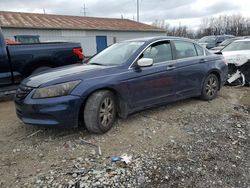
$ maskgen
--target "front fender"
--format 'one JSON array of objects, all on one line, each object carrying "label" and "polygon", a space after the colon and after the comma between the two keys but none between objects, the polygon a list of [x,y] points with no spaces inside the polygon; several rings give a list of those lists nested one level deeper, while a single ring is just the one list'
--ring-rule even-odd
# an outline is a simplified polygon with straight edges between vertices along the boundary
[{"label": "front fender", "polygon": [[129,103],[128,105],[129,98],[129,94],[127,86],[122,84],[109,84],[101,83],[96,85],[89,82],[88,83],[83,81],[83,83],[75,89],[71,94],[79,96],[85,99],[83,105],[89,97],[89,96],[95,92],[102,90],[108,90],[112,91],[115,95],[117,100],[119,117],[126,118],[129,112]]}]

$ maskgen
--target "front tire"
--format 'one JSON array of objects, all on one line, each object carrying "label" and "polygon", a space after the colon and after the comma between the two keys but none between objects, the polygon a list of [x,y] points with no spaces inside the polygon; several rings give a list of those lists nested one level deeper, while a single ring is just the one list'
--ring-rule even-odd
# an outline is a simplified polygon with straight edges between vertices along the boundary
[{"label": "front tire", "polygon": [[205,100],[211,100],[215,98],[216,98],[217,94],[218,94],[219,86],[219,81],[217,76],[213,74],[209,74],[211,75],[208,75],[203,84],[201,98]]},{"label": "front tire", "polygon": [[92,94],[88,99],[85,105],[84,112],[84,119],[85,125],[88,131],[90,132],[99,134],[104,133],[111,129],[113,125],[116,118],[116,103],[114,94],[112,92],[105,90],[101,91],[98,91]]}]

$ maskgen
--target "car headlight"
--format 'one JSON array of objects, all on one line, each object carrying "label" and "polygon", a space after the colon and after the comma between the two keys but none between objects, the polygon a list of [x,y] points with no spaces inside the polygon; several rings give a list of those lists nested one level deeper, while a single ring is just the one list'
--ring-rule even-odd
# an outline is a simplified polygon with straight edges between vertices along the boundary
[{"label": "car headlight", "polygon": [[48,98],[55,97],[64,96],[70,94],[73,89],[81,82],[81,80],[77,80],[75,81],[67,82],[55,85],[45,87],[41,88],[38,88],[35,92],[32,97],[34,99]]}]

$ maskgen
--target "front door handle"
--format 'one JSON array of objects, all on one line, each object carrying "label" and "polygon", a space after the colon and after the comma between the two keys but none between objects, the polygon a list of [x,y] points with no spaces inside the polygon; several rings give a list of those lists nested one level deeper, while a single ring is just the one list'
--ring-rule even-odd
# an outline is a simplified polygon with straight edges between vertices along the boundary
[{"label": "front door handle", "polygon": [[175,66],[173,65],[169,65],[168,67],[167,65],[167,70],[171,70],[175,69]]}]

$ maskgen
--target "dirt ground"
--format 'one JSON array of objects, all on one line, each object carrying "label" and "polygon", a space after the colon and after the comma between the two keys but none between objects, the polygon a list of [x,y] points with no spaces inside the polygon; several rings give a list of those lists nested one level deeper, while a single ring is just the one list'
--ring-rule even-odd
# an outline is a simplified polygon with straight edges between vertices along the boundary
[{"label": "dirt ground", "polygon": [[[14,103],[10,101],[0,103],[0,187],[250,187],[250,88],[236,88],[224,87],[216,99],[208,102],[197,99],[190,99],[134,114],[125,119],[118,119],[113,128],[107,133],[103,135],[92,135],[82,128],[69,130],[65,129],[54,129],[25,125],[16,117]],[[111,167],[116,173],[110,174],[111,156],[121,156],[124,152],[132,156],[132,163],[125,168],[119,167],[121,174],[117,171],[118,167]],[[101,154],[98,147],[85,143],[81,139],[101,147]],[[86,173],[74,172],[74,170],[84,169]],[[103,173],[110,175],[102,177]],[[105,172],[101,173],[104,168]]]}]

